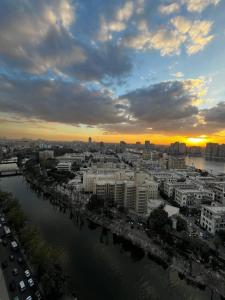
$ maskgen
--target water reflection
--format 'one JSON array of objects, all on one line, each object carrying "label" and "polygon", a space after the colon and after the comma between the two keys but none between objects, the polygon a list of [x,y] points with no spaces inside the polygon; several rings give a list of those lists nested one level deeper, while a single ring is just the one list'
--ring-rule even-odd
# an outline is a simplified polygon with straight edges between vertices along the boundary
[{"label": "water reflection", "polygon": [[206,160],[202,157],[186,157],[186,164],[192,166],[196,167],[194,168],[203,169],[208,171],[211,173],[225,173],[225,162],[213,161]]}]

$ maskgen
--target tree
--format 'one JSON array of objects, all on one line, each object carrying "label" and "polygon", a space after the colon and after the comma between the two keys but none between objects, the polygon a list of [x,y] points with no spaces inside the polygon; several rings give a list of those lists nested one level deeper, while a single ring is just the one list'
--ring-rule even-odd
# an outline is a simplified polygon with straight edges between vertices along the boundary
[{"label": "tree", "polygon": [[169,222],[168,214],[164,209],[164,208],[160,206],[160,207],[152,211],[148,219],[148,226],[150,230],[152,230],[157,233],[160,234],[165,231],[165,227]]},{"label": "tree", "polygon": [[177,231],[179,232],[188,230],[187,229],[187,224],[186,220],[179,216],[177,216]]}]

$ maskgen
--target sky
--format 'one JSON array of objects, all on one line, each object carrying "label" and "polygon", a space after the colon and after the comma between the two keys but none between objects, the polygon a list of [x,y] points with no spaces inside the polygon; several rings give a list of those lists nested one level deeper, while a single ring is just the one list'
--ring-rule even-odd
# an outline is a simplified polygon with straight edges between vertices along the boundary
[{"label": "sky", "polygon": [[207,142],[225,143],[225,0],[97,0],[0,0],[0,136],[10,138],[26,138],[56,140],[87,140],[90,135],[94,141],[115,142],[123,140],[129,143],[148,140],[157,144],[168,144],[178,140],[191,145],[203,145]]}]

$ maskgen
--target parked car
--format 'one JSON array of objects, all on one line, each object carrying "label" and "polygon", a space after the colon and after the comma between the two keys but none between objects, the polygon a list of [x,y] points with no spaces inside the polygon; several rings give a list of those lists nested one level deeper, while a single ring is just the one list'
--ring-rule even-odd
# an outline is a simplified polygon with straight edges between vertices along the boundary
[{"label": "parked car", "polygon": [[1,263],[2,269],[4,269],[8,267],[8,262],[6,260]]},{"label": "parked car", "polygon": [[12,272],[12,273],[14,276],[18,275],[19,272],[17,268],[14,268]]},{"label": "parked car", "polygon": [[7,246],[7,241],[4,239],[2,243],[4,246]]},{"label": "parked car", "polygon": [[29,286],[32,287],[34,286],[34,282],[32,278],[29,278],[28,281]]},{"label": "parked car", "polygon": [[19,284],[19,288],[21,292],[23,292],[27,289],[26,288],[24,281],[20,281]]},{"label": "parked car", "polygon": [[32,298],[33,297],[29,296],[25,299],[28,300],[32,300]]},{"label": "parked car", "polygon": [[24,273],[27,278],[30,277],[30,272],[27,268],[27,271],[26,269]]},{"label": "parked car", "polygon": [[19,250],[18,249],[18,245],[16,241],[14,240],[15,241],[11,241],[10,245],[12,250],[15,251]]},{"label": "parked car", "polygon": [[18,296],[16,296],[12,299],[15,300],[20,300]]}]

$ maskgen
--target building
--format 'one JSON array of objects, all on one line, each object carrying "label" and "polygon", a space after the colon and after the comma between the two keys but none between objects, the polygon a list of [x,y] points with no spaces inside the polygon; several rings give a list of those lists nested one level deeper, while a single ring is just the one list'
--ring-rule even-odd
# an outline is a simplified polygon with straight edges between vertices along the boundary
[{"label": "building", "polygon": [[158,196],[158,183],[152,180],[151,176],[144,172],[137,172],[134,176],[133,172],[125,172],[124,170],[120,171],[117,170],[117,172],[106,174],[97,174],[99,173],[90,174],[84,173],[83,180],[84,190],[87,191],[92,192],[97,195],[97,198],[107,200],[105,201],[111,200],[117,205],[121,207],[125,207],[129,210],[136,213],[143,215],[148,214],[148,202],[152,199],[156,199]]},{"label": "building", "polygon": [[171,143],[170,147],[169,148],[169,153],[173,155],[185,155],[187,151],[187,148],[185,143],[174,142],[176,143]]},{"label": "building", "polygon": [[200,222],[201,226],[205,228],[209,233],[214,234],[218,231],[220,230],[224,230],[225,228],[225,207],[221,206],[209,206],[203,205],[201,211],[201,215]]},{"label": "building", "polygon": [[209,160],[225,160],[225,144],[220,145],[217,143],[207,143],[205,151],[205,158]]},{"label": "building", "polygon": [[186,168],[185,159],[184,157],[177,157],[169,156],[167,162],[167,169],[184,169]]},{"label": "building", "polygon": [[175,194],[175,190],[176,188],[185,189],[194,189],[198,187],[196,185],[192,183],[182,182],[165,182],[163,187],[163,191],[165,195],[169,198],[174,198]]},{"label": "building", "polygon": [[191,189],[175,188],[175,196],[174,200],[181,206],[194,207],[201,207],[199,206],[203,203],[207,203],[211,204],[215,199],[215,195],[213,191],[204,189],[203,190],[197,189]]},{"label": "building", "polygon": [[39,151],[39,158],[40,162],[43,162],[47,160],[47,159],[51,159],[54,158],[54,151],[52,150],[42,150],[44,151]]},{"label": "building", "polygon": [[219,183],[216,183],[212,188],[215,194],[215,201],[216,201],[224,205],[225,205],[225,183],[223,182]]},{"label": "building", "polygon": [[72,163],[70,162],[61,162],[57,164],[56,169],[59,171],[69,171],[69,172],[71,171]]}]

